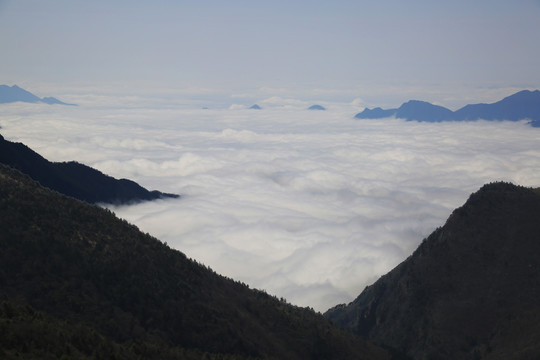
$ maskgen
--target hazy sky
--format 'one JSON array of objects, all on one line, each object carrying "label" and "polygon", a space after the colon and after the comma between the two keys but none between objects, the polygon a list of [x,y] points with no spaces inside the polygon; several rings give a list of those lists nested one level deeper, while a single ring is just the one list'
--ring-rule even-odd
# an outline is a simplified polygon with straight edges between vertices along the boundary
[{"label": "hazy sky", "polygon": [[76,87],[93,87],[95,92],[183,94],[211,99],[243,99],[245,103],[273,96],[348,101],[358,98],[366,105],[397,106],[413,97],[456,108],[471,102],[495,101],[520,89],[540,88],[540,4],[538,0],[371,1],[294,1],[226,1],[56,0],[0,0],[0,82],[10,85],[15,83],[46,95],[69,94]]}]

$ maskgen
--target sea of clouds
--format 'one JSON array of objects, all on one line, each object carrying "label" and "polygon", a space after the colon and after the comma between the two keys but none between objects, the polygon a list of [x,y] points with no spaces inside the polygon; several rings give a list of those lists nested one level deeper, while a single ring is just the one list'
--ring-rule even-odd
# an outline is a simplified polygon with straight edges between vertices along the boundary
[{"label": "sea of clouds", "polygon": [[540,130],[521,122],[416,123],[396,119],[356,120],[352,116],[361,109],[352,104],[324,104],[328,111],[307,111],[308,103],[272,98],[259,103],[264,110],[249,110],[244,106],[232,106],[227,109],[194,109],[189,107],[140,105],[135,98],[130,105],[91,106],[91,100],[78,107],[19,104],[4,105],[0,118],[0,133],[8,140],[22,142],[52,161],[76,160],[117,178],[129,178],[148,188],[180,194],[182,198],[154,201],[131,206],[106,206],[140,228],[216,271],[299,305],[323,311],[336,304],[351,301],[368,285],[402,261],[438,226],[442,226],[454,208],[462,205],[470,194],[488,182],[503,180],[526,186],[540,186]]}]

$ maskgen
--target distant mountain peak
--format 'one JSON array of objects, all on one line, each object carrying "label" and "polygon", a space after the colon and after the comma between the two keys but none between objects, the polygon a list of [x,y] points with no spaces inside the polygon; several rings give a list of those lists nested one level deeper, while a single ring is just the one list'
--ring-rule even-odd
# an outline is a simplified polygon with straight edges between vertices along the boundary
[{"label": "distant mountain peak", "polygon": [[316,104],[311,106],[307,109],[310,110],[322,110],[322,111],[326,110],[326,108],[320,105]]},{"label": "distant mountain peak", "polygon": [[362,119],[376,119],[388,117],[393,117],[405,119],[409,121],[433,122],[448,121],[453,121],[498,120],[518,121],[528,119],[533,127],[540,127],[540,90],[522,90],[499,101],[491,104],[469,104],[456,111],[452,111],[442,106],[434,105],[428,102],[417,100],[411,100],[402,104],[399,108],[386,110],[379,108],[371,109],[367,108],[363,111],[355,115],[355,118]]},{"label": "distant mountain peak", "polygon": [[45,97],[41,99],[41,102],[51,105],[57,104],[61,105],[76,106],[75,104],[71,104],[63,102],[54,97]]},{"label": "distant mountain peak", "polygon": [[0,85],[0,104],[5,103],[19,102],[34,103],[45,103],[51,105],[55,104],[64,105],[69,105],[73,106],[77,104],[69,104],[61,101],[56,98],[52,97],[47,97],[41,98],[22,88],[15,84],[11,86],[5,85]]}]

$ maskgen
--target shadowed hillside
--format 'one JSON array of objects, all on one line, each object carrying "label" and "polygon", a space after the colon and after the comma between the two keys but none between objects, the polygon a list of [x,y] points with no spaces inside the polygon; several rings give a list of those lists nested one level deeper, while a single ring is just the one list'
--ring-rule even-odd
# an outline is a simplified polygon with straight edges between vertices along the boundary
[{"label": "shadowed hillside", "polygon": [[95,169],[76,162],[50,162],[23,144],[7,141],[0,134],[0,164],[8,165],[28,175],[42,185],[66,195],[91,203],[106,203],[121,204],[165,198],[178,198],[178,195],[163,193],[156,191],[149,191],[131,180],[114,178],[106,175]]},{"label": "shadowed hillside", "polygon": [[59,358],[63,355],[76,358],[161,359],[181,359],[202,358],[203,353],[209,359],[273,358],[277,359],[388,359],[384,351],[334,326],[321,315],[309,309],[296,307],[263,292],[218,275],[214,272],[114,216],[110,211],[58,194],[40,186],[16,170],[0,166],[0,314],[0,357],[7,358],[22,354],[27,358]]},{"label": "shadowed hillside", "polygon": [[361,293],[359,297],[348,305],[341,305],[329,310],[325,315],[336,323],[379,344],[394,348],[416,359],[535,359],[540,357],[540,197],[539,191],[504,183],[494,183],[483,187],[469,198],[465,205],[455,210],[444,225],[429,236],[410,257]]}]

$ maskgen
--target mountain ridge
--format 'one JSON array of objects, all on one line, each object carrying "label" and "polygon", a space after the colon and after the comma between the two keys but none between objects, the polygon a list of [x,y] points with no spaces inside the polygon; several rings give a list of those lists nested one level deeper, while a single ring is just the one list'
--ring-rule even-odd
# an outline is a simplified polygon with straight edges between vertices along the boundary
[{"label": "mountain ridge", "polygon": [[48,97],[40,98],[27,90],[23,89],[16,85],[11,86],[5,85],[0,85],[0,104],[7,103],[17,102],[36,103],[45,103],[51,105],[57,104],[60,105],[76,106],[76,104],[71,104],[63,102],[53,97]]},{"label": "mountain ridge", "polygon": [[450,110],[442,106],[434,105],[428,102],[416,100],[411,100],[403,104],[399,108],[389,109],[376,108],[372,109],[367,108],[354,116],[358,119],[377,119],[395,116],[397,118],[402,118],[408,121],[433,122],[450,121],[470,121],[481,120],[498,121],[503,120],[516,121],[528,119],[533,127],[540,127],[540,90],[522,90],[499,101],[489,104],[469,104],[455,111]]},{"label": "mountain ridge", "polygon": [[471,195],[465,204],[454,211],[443,226],[434,231],[408,258],[363,291],[353,302],[330,309],[324,315],[335,323],[379,344],[393,348],[415,359],[431,358],[444,359],[501,359],[511,357],[515,359],[537,358],[540,352],[540,306],[537,300],[540,295],[540,190],[521,187],[506,183],[487,184]]},{"label": "mountain ridge", "polygon": [[116,179],[88,166],[74,161],[58,163],[49,161],[22,143],[16,143],[6,140],[0,133],[0,163],[10,166],[28,175],[33,179],[39,182],[44,186],[69,196],[91,203],[131,204],[136,202],[170,198],[178,198],[179,195],[159,192],[155,190],[150,191],[128,179]]}]

